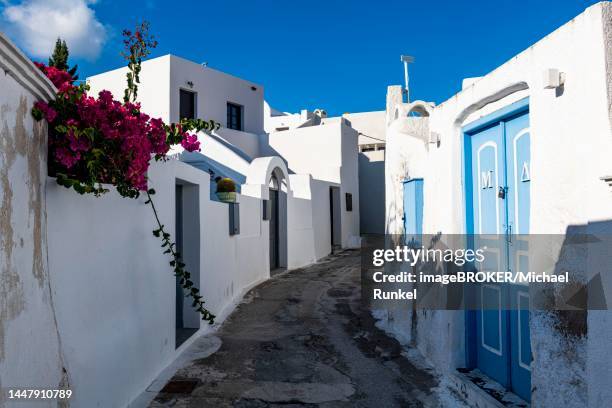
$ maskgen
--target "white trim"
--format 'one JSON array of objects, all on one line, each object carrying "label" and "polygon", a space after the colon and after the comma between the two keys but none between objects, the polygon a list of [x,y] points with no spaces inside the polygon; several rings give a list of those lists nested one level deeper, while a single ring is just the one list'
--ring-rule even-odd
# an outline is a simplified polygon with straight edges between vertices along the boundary
[{"label": "white trim", "polygon": [[[517,250],[513,251],[515,256],[514,257],[514,276],[517,276],[517,273],[520,272],[527,273],[530,269],[528,264],[527,269],[528,270],[522,271],[520,269],[520,263],[519,261],[521,256],[527,255],[527,259],[529,262],[529,249],[525,250]],[[529,287],[529,282],[522,282],[517,281],[514,285],[526,286],[524,287]],[[528,240],[524,241],[522,241],[527,243],[530,241]],[[520,242],[517,238],[516,243]]]},{"label": "white trim", "polygon": [[529,362],[529,366],[522,361],[522,353],[521,322],[521,305],[520,300],[521,296],[527,298],[529,301],[529,294],[525,292],[519,291],[517,293],[517,311],[518,319],[517,317],[518,333],[518,362],[519,366],[531,372],[531,362]]},{"label": "white trim", "polygon": [[[494,193],[495,195],[499,188],[498,171],[498,147],[496,143],[492,141],[487,141],[480,146],[477,151],[477,166],[478,170],[476,176],[478,180],[478,230],[479,234],[482,234],[482,207],[481,203],[482,201],[481,196],[482,192],[481,179],[481,167],[480,154],[483,149],[489,146],[493,147],[494,151],[495,165],[495,188]],[[496,234],[499,234],[499,200],[495,200],[496,212]]]},{"label": "white trim", "polygon": [[54,98],[56,94],[56,89],[48,78],[34,65],[32,61],[28,58],[0,31],[0,67],[4,72],[4,74],[12,77],[22,86],[34,95],[36,98],[48,101]]},{"label": "white trim", "polygon": [[[487,284],[482,284],[481,288],[481,343],[483,348],[499,356],[502,356],[502,321],[501,294],[501,290],[498,286]],[[484,317],[483,313],[485,309],[483,301],[484,297],[484,288],[486,286],[498,291],[498,338],[499,340],[497,349],[485,343],[484,328]]]},{"label": "white trim", "polygon": [[513,139],[513,156],[514,178],[514,202],[515,214],[516,234],[519,235],[520,233],[520,224],[519,214],[518,195],[519,177],[518,173],[517,152],[517,143],[519,138],[530,133],[530,128],[528,127],[523,129],[516,134]]}]

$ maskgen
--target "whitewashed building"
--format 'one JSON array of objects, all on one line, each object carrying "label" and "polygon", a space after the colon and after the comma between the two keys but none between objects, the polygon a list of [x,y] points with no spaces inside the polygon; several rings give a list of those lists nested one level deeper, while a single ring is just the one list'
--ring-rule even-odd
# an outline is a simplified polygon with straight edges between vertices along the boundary
[{"label": "whitewashed building", "polygon": [[385,111],[378,111],[355,113],[346,113],[339,117],[328,117],[325,110],[317,109],[313,111],[303,110],[298,113],[281,112],[272,108],[266,102],[264,127],[268,133],[282,135],[290,135],[296,132],[306,138],[310,131],[316,132],[322,126],[336,124],[341,122],[349,126],[357,132],[358,138],[359,207],[360,225],[360,234],[384,234],[385,228],[385,179],[384,175],[386,116]]},{"label": "whitewashed building", "polygon": [[[612,232],[612,194],[609,184],[612,164],[612,3],[602,2],[590,7],[583,13],[486,75],[464,81],[462,90],[438,106],[422,101],[403,103],[401,87],[389,87],[387,99],[386,165],[386,231],[390,234],[506,234],[510,243],[516,234],[555,234],[566,236],[579,232],[603,239]],[[502,313],[500,308],[499,314],[459,310],[395,310],[386,314],[386,324],[402,338],[416,346],[438,370],[448,375],[459,390],[478,406],[496,406],[497,402],[488,394],[479,392],[468,377],[480,372],[497,384],[497,395],[507,403],[524,404],[525,400],[538,407],[597,407],[609,405],[612,395],[609,382],[612,363],[609,340],[612,335],[612,311],[592,310],[580,312],[538,310]],[[575,288],[584,288],[593,277],[581,265],[596,254],[575,252],[572,258],[561,258],[566,249],[555,246],[551,240],[550,255],[569,272]],[[515,287],[518,301],[527,304],[534,295],[533,286]],[[606,293],[610,293],[612,278],[608,263],[600,277]],[[494,285],[490,288],[501,297],[502,291]]]},{"label": "whitewashed building", "polygon": [[[359,157],[360,220],[360,228],[361,234],[384,234],[385,228],[385,183],[386,111],[373,111],[372,112],[346,113],[342,115],[358,133]],[[328,118],[324,122],[338,120],[335,118]]]},{"label": "whitewashed building", "polygon": [[[56,184],[54,179],[47,177],[46,124],[32,121],[30,110],[36,100],[51,100],[56,89],[6,37],[0,34],[0,89],[2,145],[0,149],[1,246],[0,259],[0,388],[28,385],[49,388],[72,388],[71,406],[128,406],[201,334],[211,330],[178,292],[176,280],[156,237],[151,234],[156,222],[144,199],[122,199],[114,190],[100,198],[81,196]],[[200,134],[202,154],[177,153],[172,161],[152,164],[148,175],[160,218],[169,232],[176,238],[193,280],[220,324],[249,289],[270,277],[275,271],[306,266],[329,254],[335,245],[345,248],[359,246],[359,198],[356,131],[344,122],[303,131],[303,137],[290,144],[285,135],[265,134],[263,88],[258,85],[170,55],[143,62],[138,99],[146,113],[172,123],[183,116],[218,120],[223,127],[212,135]],[[90,77],[91,92],[107,89],[121,99],[126,70],[118,70]],[[214,194],[216,176],[232,177],[239,187],[236,204],[221,203]],[[7,397],[0,393],[0,407]]]},{"label": "whitewashed building", "polygon": [[[314,235],[316,239],[303,242],[286,238],[283,226],[279,234],[280,244],[278,266],[293,268],[305,265],[328,254],[333,246],[346,248],[359,246],[359,193],[357,163],[357,134],[347,122],[333,126],[310,126],[316,122],[296,125],[299,136],[273,129],[269,133],[270,108],[264,100],[263,86],[172,55],[168,55],[143,62],[139,99],[145,112],[170,122],[176,122],[182,117],[193,117],[216,120],[222,127],[211,135],[200,134],[203,144],[202,155],[187,155],[181,159],[211,173],[232,177],[241,185],[248,182],[247,170],[254,160],[265,157],[280,157],[288,170],[287,175],[277,175],[282,179],[294,179],[296,204],[310,215],[307,223],[301,216],[296,218],[290,211],[280,221],[288,226],[290,235],[293,226]],[[122,68],[88,78],[92,93],[106,88],[115,94],[122,92],[126,70]],[[283,212],[286,192],[281,191],[278,208]],[[280,184],[286,190],[286,181],[280,180]],[[294,222],[287,221],[286,217],[292,217]],[[308,116],[313,122],[314,113]],[[329,204],[331,194],[332,209]],[[316,159],[311,155],[317,152]]]}]

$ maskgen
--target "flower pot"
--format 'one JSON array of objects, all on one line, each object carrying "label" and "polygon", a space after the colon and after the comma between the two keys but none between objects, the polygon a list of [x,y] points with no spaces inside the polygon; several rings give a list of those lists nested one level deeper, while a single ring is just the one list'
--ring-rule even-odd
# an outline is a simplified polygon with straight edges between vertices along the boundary
[{"label": "flower pot", "polygon": [[216,192],[216,194],[219,200],[223,202],[230,202],[232,203],[236,201],[236,192]]}]

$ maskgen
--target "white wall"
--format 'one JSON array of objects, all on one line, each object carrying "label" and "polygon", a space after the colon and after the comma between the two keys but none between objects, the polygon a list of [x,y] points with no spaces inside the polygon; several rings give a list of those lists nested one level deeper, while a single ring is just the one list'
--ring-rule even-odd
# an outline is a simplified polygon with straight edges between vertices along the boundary
[{"label": "white wall", "polygon": [[[359,153],[358,165],[360,197],[359,201],[360,211],[360,234],[369,233],[383,234],[385,230],[385,191],[384,186],[385,182],[384,169],[385,154],[384,149]],[[340,117],[322,118],[322,123],[326,125],[345,120],[358,134],[358,146],[374,144],[384,148],[386,135],[386,111],[372,111],[372,112],[346,113]]]},{"label": "white wall", "polygon": [[[179,89],[181,88],[198,93],[196,106],[199,118],[212,119],[222,124],[223,127],[227,127],[227,101],[244,106],[243,117],[244,131],[260,135],[264,130],[263,98],[264,90],[263,86],[201,65],[179,57],[171,55],[170,90],[171,121],[178,121],[179,110]],[[189,81],[193,82],[193,88],[188,85]]]},{"label": "white wall", "polygon": [[239,149],[251,158],[259,157],[259,135],[252,133],[234,130],[227,128],[221,128],[214,133],[232,145]]},{"label": "white wall", "polygon": [[[576,18],[432,110],[430,117],[417,119],[400,118],[389,125],[387,132],[386,184],[387,192],[387,230],[392,233],[401,233],[402,195],[401,179],[407,177],[424,177],[424,233],[465,233],[461,127],[524,97],[529,97],[532,142],[531,193],[531,233],[565,234],[568,228],[587,226],[593,221],[612,221],[612,198],[608,186],[599,178],[612,173],[612,142],[610,122],[610,84],[612,76],[610,57],[604,50],[610,49],[610,3],[604,2],[593,6]],[[533,313],[531,320],[531,340],[534,357],[532,376],[532,405],[537,406],[596,406],[610,399],[610,388],[601,384],[601,378],[608,378],[612,360],[602,352],[607,338],[612,334],[608,310],[592,318],[593,312],[589,313],[588,335],[574,336],[553,313]],[[464,364],[463,345],[463,314],[455,312],[434,312],[420,317],[412,336],[420,350],[443,371],[450,371]],[[543,71],[555,67],[566,74],[564,90],[544,89],[542,82]],[[589,277],[576,273],[571,276],[581,284]],[[427,142],[439,138],[439,144]],[[409,318],[398,314],[395,319]],[[434,338],[426,333],[439,333]]]},{"label": "white wall", "polygon": [[315,240],[315,249],[316,259],[320,259],[329,254],[331,250],[331,219],[330,196],[330,186],[338,186],[338,184],[312,179],[311,184],[311,190],[313,213],[313,229]]},{"label": "white wall", "polygon": [[278,132],[273,132],[268,135],[262,135],[261,152],[266,155],[280,155],[287,163],[290,172],[309,174],[315,179],[336,183],[340,183],[340,168],[342,164],[342,147],[341,126],[340,122],[323,126],[313,126]]},{"label": "white wall", "polygon": [[[167,124],[171,119],[171,114],[169,101],[170,95],[170,80],[171,54],[148,60],[143,62],[140,77],[141,84],[139,85],[137,99],[141,103],[142,111],[153,117],[163,119]],[[89,94],[96,97],[101,90],[108,90],[113,94],[116,100],[123,100],[124,91],[126,87],[126,75],[128,71],[126,67],[117,69],[98,74],[87,78],[87,83],[90,87]]]},{"label": "white wall", "polygon": [[383,110],[377,111],[351,113],[346,113],[339,117],[323,118],[322,123],[326,124],[338,121],[343,118],[349,121],[352,128],[358,131],[359,135],[358,143],[359,145],[380,143],[385,144],[386,126],[386,112]]},{"label": "white wall", "polygon": [[[174,340],[175,322],[175,278],[157,239],[150,233],[155,226],[151,211],[142,198],[135,200],[125,199],[112,192],[100,198],[80,196],[57,185],[53,179],[48,179],[47,211],[49,215],[49,267],[53,278],[53,288],[57,302],[57,318],[67,356],[67,367],[73,375],[74,406],[125,406],[150,384],[157,374],[177,356]],[[249,287],[269,277],[267,229],[262,227],[260,199],[240,196],[241,234],[230,237],[228,230],[228,204],[209,201],[209,175],[175,159],[168,162],[154,165],[150,172],[151,184],[157,191],[155,201],[161,220],[174,236],[175,208],[175,180],[179,179],[199,186],[200,218],[200,289],[208,308],[222,320]]]},{"label": "white wall", "polygon": [[[54,295],[50,287],[52,280],[47,262],[47,220],[45,208],[45,190],[47,126],[44,122],[34,122],[30,112],[35,101],[49,98],[56,92],[53,86],[27,58],[0,32],[0,166],[0,388],[5,392],[0,392],[0,407],[8,406],[6,390],[15,387],[50,388],[70,387],[72,375],[65,371],[64,355],[56,321]],[[44,401],[36,404],[40,406],[54,406]]]},{"label": "white wall", "polygon": [[313,212],[312,180],[310,175],[296,175],[289,175],[292,190],[292,194],[288,201],[288,215],[287,219],[288,235],[288,252],[290,261],[287,266],[290,270],[313,263],[317,260],[315,248],[315,238],[313,226],[314,210]]},{"label": "white wall", "polygon": [[[314,180],[339,185],[341,189],[342,217],[342,247],[356,247],[360,245],[359,216],[358,152],[357,145],[357,132],[353,129],[343,119],[326,125],[311,126],[262,135],[260,144],[262,154],[279,155],[286,161],[289,171],[299,174],[310,174]],[[323,202],[313,207],[321,212],[313,216],[318,224],[326,217],[329,217],[329,197],[321,197]],[[353,197],[353,212],[346,212],[345,193],[351,193]],[[326,233],[321,230],[321,234],[318,239],[327,239],[322,236]]]},{"label": "white wall", "polygon": [[[263,96],[264,90],[262,86],[172,55],[167,55],[144,61],[142,65],[141,80],[138,90],[138,100],[141,104],[143,111],[153,117],[160,117],[167,123],[179,121],[179,101],[180,89],[196,92],[196,117],[208,120],[215,120],[223,127],[218,134],[252,158],[258,156],[258,135],[264,132],[263,119]],[[96,95],[103,89],[111,91],[116,98],[121,101],[126,84],[127,68],[120,68],[87,78],[91,94]],[[243,106],[243,131],[236,131],[227,128],[227,102],[235,103]]]},{"label": "white wall", "polygon": [[[342,163],[340,171],[341,175],[340,187],[341,197],[342,233],[342,248],[359,248],[361,243],[360,234],[360,204],[358,153],[357,138],[357,132],[343,121],[340,126],[341,138],[341,153]],[[346,204],[346,193],[352,194],[352,210],[348,212]]]}]

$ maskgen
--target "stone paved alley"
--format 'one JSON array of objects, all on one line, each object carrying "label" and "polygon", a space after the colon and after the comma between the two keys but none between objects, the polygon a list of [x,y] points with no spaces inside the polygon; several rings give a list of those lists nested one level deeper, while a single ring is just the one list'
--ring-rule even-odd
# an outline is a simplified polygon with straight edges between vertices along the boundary
[{"label": "stone paved alley", "polygon": [[360,300],[360,259],[358,251],[344,251],[309,267],[282,274],[254,288],[215,334],[196,340],[192,347],[197,347],[198,342],[220,343],[218,350],[206,358],[196,359],[181,367],[152,403],[152,407],[403,407],[457,406],[450,394],[443,403],[437,378],[426,369],[419,368],[409,360],[400,344],[375,326],[375,322],[370,313],[362,308]]}]

